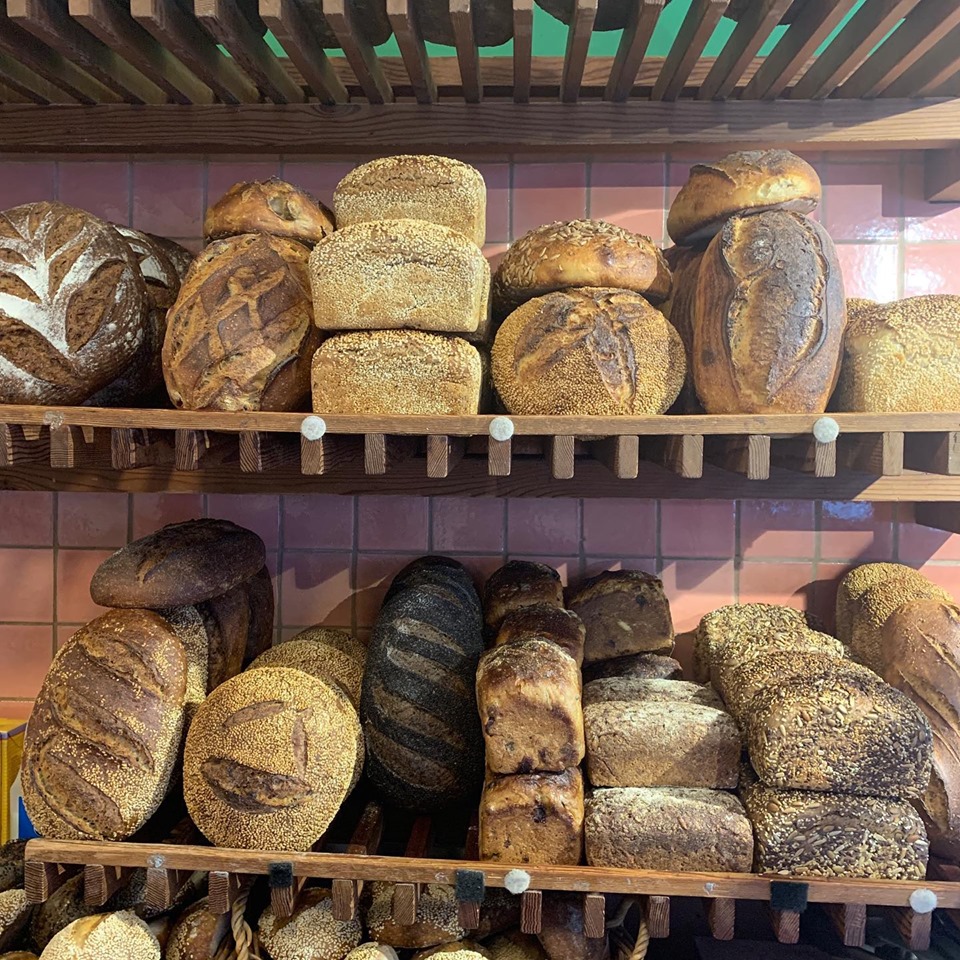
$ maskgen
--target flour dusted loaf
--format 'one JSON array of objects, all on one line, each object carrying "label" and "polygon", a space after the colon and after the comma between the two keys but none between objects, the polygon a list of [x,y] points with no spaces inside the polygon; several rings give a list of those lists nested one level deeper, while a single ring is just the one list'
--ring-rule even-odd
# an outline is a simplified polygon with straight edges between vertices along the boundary
[{"label": "flour dusted loaf", "polygon": [[145,922],[128,910],[114,913],[102,913],[76,920],[56,934],[43,951],[43,960],[161,960],[161,945]]},{"label": "flour dusted loaf", "polygon": [[844,644],[849,646],[852,636],[854,619],[859,616],[861,602],[866,591],[876,584],[905,575],[913,576],[915,571],[905,565],[893,563],[867,563],[854,568],[844,575],[839,582],[836,601],[836,635]]},{"label": "flour dusted loaf", "polygon": [[671,679],[645,679],[632,676],[614,676],[585,681],[582,698],[584,709],[592,704],[617,702],[674,703],[684,703],[709,707],[723,711],[724,705],[717,693],[711,687],[687,681]]},{"label": "flour dusted loaf", "polygon": [[410,925],[401,925],[393,919],[393,904],[394,884],[383,882],[365,883],[361,905],[364,924],[370,936],[380,943],[403,949],[418,949],[461,940],[466,934],[459,922],[457,901],[453,887],[442,884],[424,884],[418,899],[415,922]]},{"label": "flour dusted loaf", "polygon": [[775,211],[729,219],[707,249],[700,267],[696,298],[694,340],[694,381],[699,398],[707,414],[759,413],[823,413],[835,386],[839,370],[846,317],[843,283],[832,239],[820,225],[796,213]]},{"label": "flour dusted loaf", "polygon": [[894,880],[922,880],[926,875],[928,844],[921,819],[909,803],[901,800],[835,793],[772,789],[744,775],[741,790],[742,800],[752,823],[755,839],[754,869],[758,872],[804,877],[872,878]]},{"label": "flour dusted loaf", "polygon": [[350,654],[320,640],[294,638],[267,649],[250,665],[250,669],[265,667],[287,667],[303,671],[322,680],[335,684],[348,696],[354,705],[358,707],[363,673],[363,664]]},{"label": "flour dusted loaf", "polygon": [[260,849],[309,849],[327,828],[354,783],[357,764],[356,746],[361,742],[357,713],[340,689],[296,669],[267,667],[242,673],[218,687],[198,709],[187,736],[184,754],[184,795],[191,818],[208,839],[216,845]]},{"label": "flour dusted loaf", "polygon": [[407,328],[458,333],[476,331],[487,312],[491,269],[477,244],[451,228],[421,220],[393,219],[357,223],[343,228],[318,243],[309,257],[315,321],[321,330],[374,330]]},{"label": "flour dusted loaf", "polygon": [[505,616],[494,639],[495,646],[535,637],[553,642],[570,655],[581,667],[583,660],[586,630],[582,620],[572,611],[547,603],[542,603],[520,608]]},{"label": "flour dusted loaf", "polygon": [[317,413],[339,413],[377,415],[471,415],[479,412],[482,389],[482,364],[480,352],[466,340],[415,330],[373,330],[338,334],[327,339],[314,356],[312,370],[313,409]]},{"label": "flour dusted loaf", "polygon": [[563,608],[563,588],[559,573],[548,565],[531,561],[512,560],[506,563],[492,574],[485,583],[483,594],[484,621],[488,630],[493,636],[497,633],[508,615],[528,607],[546,605]]},{"label": "flour dusted loaf", "polygon": [[577,864],[581,861],[583,842],[584,789],[582,774],[579,768],[573,767],[560,773],[533,773],[489,778],[485,784],[479,808],[479,851],[481,859],[516,864]]},{"label": "flour dusted loaf", "polygon": [[167,791],[181,742],[186,684],[186,659],[182,645],[167,623],[149,611],[109,611],[79,630],[58,652],[41,687],[26,731],[22,764],[24,804],[35,827],[45,837],[65,839],[124,839],[139,829],[155,811]]},{"label": "flour dusted loaf", "polygon": [[668,233],[675,243],[685,245],[710,239],[720,232],[727,220],[735,215],[768,211],[793,211],[799,214],[811,212],[818,205],[821,195],[820,179],[812,166],[798,156],[783,150],[735,152],[713,163],[693,165],[689,177],[670,207],[667,224]]},{"label": "flour dusted loaf", "polygon": [[675,658],[654,654],[634,654],[603,661],[598,661],[584,666],[583,677],[585,682],[605,678],[623,678],[679,680],[683,674],[681,664]]},{"label": "flour dusted loaf", "polygon": [[25,204],[0,213],[0,258],[5,266],[0,286],[0,402],[26,404],[79,404],[116,379],[137,356],[143,343],[149,299],[144,280],[131,247],[110,224],[78,209],[55,201]]},{"label": "flour dusted loaf", "polygon": [[204,233],[209,242],[237,235],[262,233],[296,240],[311,246],[334,231],[333,214],[310,194],[276,177],[263,181],[237,182],[205,212]]},{"label": "flour dusted loaf", "polygon": [[529,415],[593,415],[604,416],[662,414],[673,404],[683,384],[687,366],[681,339],[665,317],[636,292],[609,288],[585,287],[550,293],[527,301],[508,316],[497,332],[492,351],[492,375],[497,392],[510,413]]},{"label": "flour dusted loaf", "polygon": [[332,894],[329,889],[311,888],[299,895],[291,917],[277,917],[272,906],[268,906],[259,919],[258,931],[261,942],[268,952],[271,960],[300,960],[305,954],[330,960],[341,960],[363,941],[363,929],[359,919],[341,920],[334,919]]},{"label": "flour dusted loaf", "polygon": [[262,234],[243,234],[209,244],[194,261],[171,308],[163,348],[164,375],[171,402],[178,408],[193,410],[270,411],[302,409],[310,391],[310,362],[322,338],[314,325],[306,247],[294,240]]},{"label": "flour dusted loaf", "polygon": [[551,641],[533,638],[493,648],[482,655],[476,676],[477,700],[486,748],[487,768],[497,774],[560,772],[579,764],[584,755],[584,731],[581,704],[581,676],[575,660]]},{"label": "flour dusted loaf", "polygon": [[638,869],[686,871],[750,872],[753,855],[753,833],[742,805],[734,795],[715,790],[670,788],[628,788],[596,789],[586,802],[585,827],[586,859],[591,866],[625,867]]},{"label": "flour dusted loaf", "polygon": [[214,914],[209,909],[209,900],[205,897],[186,909],[178,918],[170,934],[163,960],[212,960],[223,946],[230,932],[229,914]]},{"label": "flour dusted loaf", "polygon": [[492,296],[494,313],[499,317],[505,317],[523,303],[551,292],[581,287],[614,288],[634,291],[653,303],[659,303],[666,299],[671,289],[671,273],[661,251],[650,239],[602,220],[575,220],[548,224],[535,228],[513,243],[503,257],[493,279]]},{"label": "flour dusted loaf", "polygon": [[638,653],[669,653],[673,649],[674,631],[668,603],[661,580],[641,570],[606,571],[588,580],[570,599],[570,608],[580,616],[586,628],[587,636],[583,662],[590,663]]},{"label": "flour dusted loaf", "polygon": [[[375,159],[358,166],[342,179],[335,190],[333,200],[338,224],[342,229],[359,223],[403,219],[426,221],[446,227],[464,235],[479,247],[484,244],[486,225],[486,188],[483,178],[477,169],[460,161],[440,156],[400,155]],[[421,22],[425,12],[420,9]]]}]

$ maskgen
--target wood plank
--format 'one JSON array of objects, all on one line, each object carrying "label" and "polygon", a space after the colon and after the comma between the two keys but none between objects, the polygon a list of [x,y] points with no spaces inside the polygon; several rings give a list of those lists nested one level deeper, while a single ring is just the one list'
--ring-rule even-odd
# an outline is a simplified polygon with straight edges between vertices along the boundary
[{"label": "wood plank", "polygon": [[605,899],[602,894],[594,893],[584,894],[583,905],[583,923],[584,935],[589,939],[602,939],[606,935],[605,920]]},{"label": "wood plank", "polygon": [[414,94],[418,103],[431,103],[437,100],[437,88],[432,76],[429,60],[421,34],[413,0],[387,0],[387,14],[394,32]]},{"label": "wood plank", "polygon": [[750,480],[769,480],[771,465],[771,438],[767,435],[752,435],[744,437],[722,438],[707,438],[707,457],[722,468],[742,474]]},{"label": "wood plank", "polygon": [[387,472],[388,462],[387,437],[383,434],[367,434],[364,438],[364,471],[369,475],[382,475]]},{"label": "wood plank", "polygon": [[488,452],[487,456],[489,476],[502,477],[510,476],[512,467],[512,439],[500,441],[490,438],[488,442]]},{"label": "wood plank", "polygon": [[169,436],[161,431],[153,431],[134,428],[114,428],[110,430],[111,446],[111,463],[114,469],[120,470],[131,469],[148,465],[168,462],[174,458]]},{"label": "wood plank", "polygon": [[711,935],[715,940],[734,940],[736,911],[736,900],[731,898],[709,898],[704,900],[704,904]]},{"label": "wood plank", "polygon": [[638,476],[639,464],[639,437],[619,436],[596,441],[591,444],[591,452],[594,458],[602,463],[619,479],[634,479]]},{"label": "wood plank", "polygon": [[844,945],[850,947],[859,948],[863,946],[865,942],[867,912],[865,904],[824,904],[823,908],[829,917]]},{"label": "wood plank", "polygon": [[85,865],[83,874],[84,890],[83,898],[85,906],[94,907],[102,906],[116,891],[129,882],[132,872],[131,868],[114,867],[95,864]]},{"label": "wood plank", "polygon": [[641,456],[684,478],[697,480],[703,476],[704,464],[704,437],[700,435],[682,435],[663,438],[653,442],[641,444]]},{"label": "wood plank", "polygon": [[909,908],[900,908],[894,907],[888,911],[891,919],[901,936],[906,946],[912,951],[926,951],[930,949],[932,923],[933,913],[920,914]]},{"label": "wood plank", "polygon": [[[350,842],[347,846],[347,854],[353,856],[368,856],[376,853],[381,840],[383,829],[383,810],[379,803],[371,801],[366,806],[351,836]],[[348,921],[356,918],[358,910],[359,896],[362,889],[362,881],[345,878],[334,878],[332,884],[332,911],[334,919]]]},{"label": "wood plank", "polygon": [[427,476],[433,478],[444,478],[449,476],[452,471],[463,458],[466,451],[466,445],[465,438],[456,438],[445,436],[432,435],[427,437]]},{"label": "wood plank", "polygon": [[359,898],[359,885],[357,881],[345,878],[334,878],[332,882],[332,914],[334,919],[342,921],[351,921],[357,918]]},{"label": "wood plank", "polygon": [[575,436],[555,436],[550,439],[551,476],[555,479],[569,480],[574,476],[575,466]]},{"label": "wood plank", "polygon": [[542,928],[542,891],[527,889],[521,895],[521,911],[520,926],[521,932],[528,934],[539,934]]},{"label": "wood plank", "polygon": [[302,12],[301,0],[259,0],[259,13],[267,28],[273,33],[290,59],[297,67],[306,84],[317,98],[324,104],[344,103],[349,100],[349,95],[322,46],[313,24]]},{"label": "wood plank", "polygon": [[379,105],[392,103],[394,98],[392,89],[387,81],[379,64],[375,51],[361,28],[354,21],[354,15],[351,3],[346,0],[324,0],[323,10],[328,23],[335,34],[357,80],[370,104]]},{"label": "wood plank", "polygon": [[838,456],[844,467],[880,476],[902,476],[904,467],[904,433],[897,431],[886,431],[879,434],[868,434],[860,436],[841,436]]},{"label": "wood plank", "polygon": [[458,922],[463,929],[468,932],[475,930],[480,926],[480,910],[481,904],[472,902],[462,901],[458,901]]},{"label": "wood plank", "polygon": [[914,506],[914,514],[917,523],[950,532],[960,533],[960,505],[952,502],[917,502]]},{"label": "wood plank", "polygon": [[627,23],[622,33],[604,92],[604,100],[616,102],[623,102],[629,97],[640,73],[657,22],[666,0],[633,0]]},{"label": "wood plank", "polygon": [[[249,882],[248,878],[233,872],[222,870],[210,870],[208,876],[208,909],[213,913],[219,915],[228,913],[240,892]],[[269,872],[269,864],[266,872]]]},{"label": "wood plank", "polygon": [[513,0],[513,20],[514,28],[513,51],[513,81],[514,101],[524,105],[530,100],[531,78],[533,65],[532,48],[533,0]]},{"label": "wood plank", "polygon": [[179,892],[192,876],[192,871],[184,870],[173,870],[158,866],[147,866],[146,873],[145,893],[144,900],[146,905],[155,911],[160,912],[168,910],[173,904]]},{"label": "wood plank", "polygon": [[281,438],[273,434],[256,431],[245,431],[239,435],[239,462],[241,471],[245,473],[260,473],[271,470],[290,461],[293,452],[288,444],[283,443]]},{"label": "wood plank", "polygon": [[653,939],[664,939],[670,936],[670,901],[669,897],[658,895],[650,895],[645,898],[644,907],[645,918],[649,935]]},{"label": "wood plank", "polygon": [[270,892],[271,906],[275,915],[282,918],[287,918],[293,915],[300,894],[305,884],[307,878],[294,875],[292,883],[279,886],[271,885]]},{"label": "wood plank", "polygon": [[771,926],[778,942],[786,944],[795,944],[799,942],[800,932],[800,912],[770,909]]},{"label": "wood plank", "polygon": [[481,77],[481,60],[473,29],[473,0],[450,0],[449,9],[461,78],[463,99],[468,103],[481,103],[483,96],[483,83]]},{"label": "wood plank", "polygon": [[[767,57],[743,92],[743,99],[776,99],[790,84],[819,46],[843,20],[858,0],[808,0],[793,23]],[[844,43],[842,35],[837,42]]]},{"label": "wood plank", "polygon": [[904,458],[904,466],[910,469],[942,474],[951,476],[960,474],[960,432],[952,431],[939,434],[927,434],[921,433],[905,435]]},{"label": "wood plank", "polygon": [[180,7],[176,0],[130,0],[130,12],[132,17],[165,48],[178,58],[226,104],[255,103],[259,100],[258,90],[233,59],[223,56],[208,33],[202,29],[192,15]]},{"label": "wood plank", "polygon": [[817,478],[834,478],[837,472],[837,445],[835,440],[826,442],[819,441],[813,436],[785,440],[775,439],[771,455],[771,465],[784,469],[799,471]]},{"label": "wood plank", "polygon": [[37,437],[32,437],[32,429],[16,424],[0,424],[0,469],[34,463],[49,463],[49,434],[37,430]]},{"label": "wood plank", "polygon": [[362,441],[357,437],[333,436],[328,434],[314,441],[308,440],[301,436],[300,441],[300,468],[303,475],[317,476],[326,475],[345,464],[362,458]]},{"label": "wood plank", "polygon": [[960,27],[956,27],[945,35],[937,45],[885,89],[880,94],[884,97],[926,97],[933,96],[960,72],[960,53],[957,48],[960,43]]},{"label": "wood plank", "polygon": [[416,883],[404,883],[396,883],[393,891],[392,916],[394,922],[403,926],[408,926],[415,923],[419,905],[420,885]]},{"label": "wood plank", "polygon": [[598,0],[575,0],[570,24],[568,30],[563,69],[560,84],[560,100],[565,103],[576,103],[579,97],[590,40],[598,8]]},{"label": "wood plank", "polygon": [[0,51],[0,79],[7,86],[31,102],[38,104],[75,102],[74,98],[17,59]]},{"label": "wood plank", "polygon": [[653,100],[673,101],[678,98],[713,32],[728,5],[728,0],[693,0],[651,94]]},{"label": "wood plank", "polygon": [[820,99],[831,95],[867,58],[896,25],[915,8],[920,0],[873,0],[858,9],[844,29],[842,41],[830,44],[798,81],[790,93],[794,99]]},{"label": "wood plank", "polygon": [[44,903],[58,889],[81,870],[81,866],[77,864],[59,864],[55,862],[42,862],[26,859],[24,866],[24,887],[27,903],[34,904]]},{"label": "wood plank", "polygon": [[266,98],[279,104],[304,102],[304,92],[289,76],[268,46],[260,30],[256,29],[240,8],[236,0],[193,0],[193,11],[197,19],[229,52],[238,65],[249,77]]}]

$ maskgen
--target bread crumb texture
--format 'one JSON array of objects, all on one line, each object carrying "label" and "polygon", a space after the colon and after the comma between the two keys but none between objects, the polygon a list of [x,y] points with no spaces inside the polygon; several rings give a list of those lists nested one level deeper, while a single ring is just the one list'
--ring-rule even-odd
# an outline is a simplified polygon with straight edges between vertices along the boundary
[{"label": "bread crumb texture", "polygon": [[42,960],[161,960],[161,949],[159,943],[145,922],[131,912],[123,911],[117,913],[99,914],[77,920],[65,927],[52,938],[41,954]]},{"label": "bread crumb texture", "polygon": [[[311,888],[301,893],[292,916],[285,918],[278,918],[269,906],[260,917],[258,928],[260,939],[272,960],[341,960],[361,945],[363,929],[359,919],[344,921],[334,919],[332,910],[333,904],[331,892],[327,889]],[[386,960],[381,957],[370,956],[368,960]]]}]

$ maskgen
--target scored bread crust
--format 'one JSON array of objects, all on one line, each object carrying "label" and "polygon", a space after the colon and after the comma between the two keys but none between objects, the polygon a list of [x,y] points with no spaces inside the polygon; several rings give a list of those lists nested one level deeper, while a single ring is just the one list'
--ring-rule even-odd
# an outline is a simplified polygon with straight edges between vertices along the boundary
[{"label": "scored bread crust", "polygon": [[673,280],[670,295],[660,306],[660,310],[678,332],[684,345],[687,363],[687,368],[684,386],[672,412],[687,414],[699,414],[704,411],[697,397],[693,379],[693,351],[696,293],[700,267],[706,248],[691,248],[674,246],[664,251],[664,257],[672,273]]},{"label": "scored bread crust", "polygon": [[540,603],[520,608],[505,616],[494,639],[494,647],[532,637],[537,637],[551,641],[573,657],[579,668],[583,662],[586,628],[577,613],[549,603]]},{"label": "scored bread crust", "polygon": [[553,291],[582,287],[616,288],[635,291],[656,305],[666,299],[671,291],[671,272],[661,251],[648,237],[630,232],[605,220],[557,221],[534,228],[510,246],[502,259],[493,279],[492,299],[494,311],[498,317],[504,317],[526,301]]},{"label": "scored bread crust", "polygon": [[691,168],[688,180],[672,203],[668,214],[667,231],[676,244],[687,245],[709,239],[716,235],[730,217],[741,214],[775,210],[788,210],[801,214],[813,211],[819,203],[822,191],[819,178],[813,167],[801,158],[786,150],[736,152],[712,163],[696,164]]},{"label": "scored bread crust", "polygon": [[271,904],[261,915],[258,924],[259,937],[272,960],[300,960],[305,956],[323,958],[327,960],[341,960],[362,942],[363,928],[359,919],[339,920],[334,917],[332,894],[329,889],[311,888],[300,894],[291,916],[279,917]]},{"label": "scored bread crust", "polygon": [[355,660],[362,670],[365,666],[367,657],[367,646],[346,631],[323,626],[318,624],[304,629],[289,639],[293,641],[300,641],[304,640],[326,645],[347,654]]}]

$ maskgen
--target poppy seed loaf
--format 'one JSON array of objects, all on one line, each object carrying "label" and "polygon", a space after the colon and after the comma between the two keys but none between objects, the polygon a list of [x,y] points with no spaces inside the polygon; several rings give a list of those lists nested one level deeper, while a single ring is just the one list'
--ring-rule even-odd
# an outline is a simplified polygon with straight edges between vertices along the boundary
[{"label": "poppy seed loaf", "polygon": [[559,573],[553,568],[537,562],[511,560],[495,571],[486,581],[483,593],[483,605],[485,625],[490,635],[495,635],[508,614],[532,606],[550,605],[559,608],[563,608],[563,587]]},{"label": "poppy seed loaf", "polygon": [[482,622],[482,608],[481,601],[471,575],[459,561],[447,557],[435,555],[427,555],[414,560],[401,569],[392,580],[384,597],[384,605],[400,591],[426,584],[436,587],[450,587],[465,603],[465,609],[469,610],[472,622],[478,624]]},{"label": "poppy seed loaf", "polygon": [[581,619],[572,611],[546,603],[523,607],[508,614],[503,620],[494,640],[495,646],[535,637],[553,642],[570,655],[577,663],[578,667],[582,666],[586,636],[586,629]]}]

